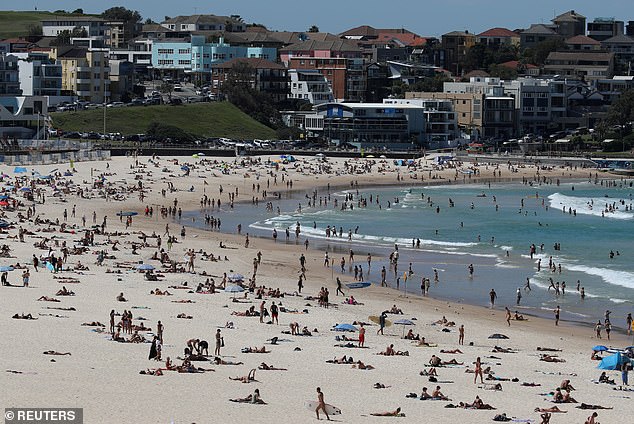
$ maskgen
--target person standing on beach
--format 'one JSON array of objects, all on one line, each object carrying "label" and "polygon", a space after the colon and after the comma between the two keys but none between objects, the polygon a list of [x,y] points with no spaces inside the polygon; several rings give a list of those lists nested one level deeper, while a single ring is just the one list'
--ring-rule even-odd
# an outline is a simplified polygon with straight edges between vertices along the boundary
[{"label": "person standing on beach", "polygon": [[601,339],[602,338],[601,335],[602,324],[600,320],[595,325],[595,332],[597,339]]},{"label": "person standing on beach", "polygon": [[459,339],[458,341],[459,345],[464,345],[464,326],[462,323],[459,328]]},{"label": "person standing on beach", "polygon": [[555,326],[558,326],[559,321],[560,317],[560,307],[558,304],[555,310],[554,309],[555,321]]},{"label": "person standing on beach", "polygon": [[621,371],[622,385],[624,386],[628,386],[628,379],[629,365],[629,361],[627,362],[623,362],[621,365]]},{"label": "person standing on beach", "polygon": [[627,318],[626,316],[627,330],[627,334],[628,336],[631,335],[633,318],[631,313],[628,313]]},{"label": "person standing on beach", "polygon": [[380,332],[381,335],[384,335],[384,328],[386,324],[386,319],[387,315],[384,310],[379,317],[379,323],[380,327],[378,331],[377,329],[377,336]]},{"label": "person standing on beach", "polygon": [[521,290],[518,286],[516,294],[516,305],[520,305],[521,298],[522,298]]},{"label": "person standing on beach", "polygon": [[495,301],[497,297],[497,295],[494,289],[491,289],[490,294],[489,292],[491,307],[492,309],[495,305]]},{"label": "person standing on beach", "polygon": [[483,382],[483,373],[481,361],[480,357],[477,357],[475,364],[474,377],[474,385],[475,383],[476,385],[478,376],[480,376],[481,382],[481,384],[485,384]]},{"label": "person standing on beach", "polygon": [[265,300],[261,302],[260,307],[260,315],[259,317],[260,323],[263,323],[264,316],[264,312],[266,309],[265,305],[266,301]]},{"label": "person standing on beach", "polygon": [[215,335],[216,343],[214,354],[216,356],[220,356],[220,350],[222,346],[223,342],[223,338],[221,335],[221,330],[219,329],[217,329],[217,331]]},{"label": "person standing on beach", "polygon": [[383,266],[381,272],[381,287],[386,286],[387,286],[386,281],[386,270],[385,266]]},{"label": "person standing on beach", "polygon": [[506,316],[506,320],[509,327],[511,324],[510,325],[511,316],[512,316],[510,311],[508,307],[505,307]]},{"label": "person standing on beach", "polygon": [[321,409],[326,416],[328,421],[329,420],[330,420],[329,416],[326,410],[326,406],[325,404],[323,392],[321,391],[320,387],[317,387],[316,392],[317,390],[318,400],[318,405],[315,410],[317,417],[318,421],[320,419],[319,414],[319,410]]},{"label": "person standing on beach", "polygon": [[469,278],[473,278],[474,270],[474,268],[473,264],[469,264],[468,268],[469,274]]},{"label": "person standing on beach", "polygon": [[157,336],[161,343],[163,343],[163,333],[164,327],[160,320],[159,320],[157,324]]},{"label": "person standing on beach", "polygon": [[360,325],[359,334],[359,342],[358,346],[360,347],[364,347],[365,335],[366,330],[365,329],[363,325],[363,324]]}]

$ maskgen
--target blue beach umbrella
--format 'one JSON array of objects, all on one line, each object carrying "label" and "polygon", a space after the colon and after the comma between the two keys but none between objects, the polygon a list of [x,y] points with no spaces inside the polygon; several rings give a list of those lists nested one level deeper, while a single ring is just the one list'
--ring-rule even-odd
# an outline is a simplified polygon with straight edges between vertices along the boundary
[{"label": "blue beach umbrella", "polygon": [[609,349],[606,346],[602,345],[597,345],[592,348],[592,350],[595,352],[599,352],[606,351]]},{"label": "blue beach umbrella", "polygon": [[350,324],[342,323],[343,324],[339,324],[334,327],[334,330],[339,331],[348,331],[353,332],[358,331],[357,328]]},{"label": "blue beach umbrella", "polygon": [[226,287],[224,291],[230,293],[236,293],[243,292],[245,289],[242,287],[238,285],[230,285]]},{"label": "blue beach umbrella", "polygon": [[20,191],[24,191],[26,192],[31,191],[31,188],[27,187],[24,187],[20,188]]},{"label": "blue beach umbrella", "polygon": [[17,174],[20,173],[25,173],[27,172],[27,168],[25,167],[15,167],[13,172]]},{"label": "blue beach umbrella", "polygon": [[233,273],[235,274],[231,274],[228,276],[228,280],[234,282],[239,282],[244,280],[244,276],[243,275],[238,273]]},{"label": "blue beach umbrella", "polygon": [[623,355],[619,352],[614,354],[609,356],[602,359],[598,366],[599,369],[610,370],[616,370],[620,369],[621,365],[624,363],[632,362],[627,356]]}]

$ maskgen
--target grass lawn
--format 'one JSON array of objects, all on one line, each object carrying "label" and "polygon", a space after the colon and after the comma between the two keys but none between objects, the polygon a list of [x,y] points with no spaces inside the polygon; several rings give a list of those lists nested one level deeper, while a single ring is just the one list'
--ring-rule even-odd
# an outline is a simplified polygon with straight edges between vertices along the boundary
[{"label": "grass lawn", "polygon": [[0,39],[11,38],[15,38],[28,35],[29,26],[30,27],[34,25],[40,26],[40,20],[56,16],[67,16],[69,15],[57,14],[46,11],[0,11]]},{"label": "grass lawn", "polygon": [[[201,103],[177,106],[166,105],[152,106],[141,106],[114,108],[106,108],[106,133],[117,132],[125,135],[145,133],[151,122],[157,122],[178,127],[185,131],[198,137],[222,137],[244,139],[258,138],[263,139],[270,139],[275,137],[275,131],[259,123],[228,102],[216,102],[212,103]],[[103,109],[97,109],[74,112],[60,112],[51,114],[55,128],[61,129],[65,131],[98,132],[103,132]]]}]

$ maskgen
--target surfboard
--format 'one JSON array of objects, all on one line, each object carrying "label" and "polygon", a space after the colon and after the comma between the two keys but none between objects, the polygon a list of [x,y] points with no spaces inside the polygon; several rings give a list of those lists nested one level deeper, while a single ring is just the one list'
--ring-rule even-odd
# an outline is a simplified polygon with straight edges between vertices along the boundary
[{"label": "surfboard", "polygon": [[356,282],[354,283],[347,283],[346,285],[349,289],[353,289],[369,287],[372,284],[368,282]]},{"label": "surfboard", "polygon": [[[369,320],[377,324],[379,324],[380,321],[379,316],[369,316]],[[385,327],[389,327],[393,324],[392,323],[391,321],[386,319],[385,323]]]},{"label": "surfboard", "polygon": [[[325,408],[328,415],[340,415],[342,411],[338,408],[334,406],[329,404],[325,404]],[[308,410],[315,411],[318,405],[318,401],[307,401],[306,400],[305,405]]]}]

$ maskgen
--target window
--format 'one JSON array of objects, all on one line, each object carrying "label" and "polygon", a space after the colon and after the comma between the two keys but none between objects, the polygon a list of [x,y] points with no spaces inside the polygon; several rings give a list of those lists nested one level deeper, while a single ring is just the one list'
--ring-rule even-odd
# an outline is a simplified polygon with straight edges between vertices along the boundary
[{"label": "window", "polygon": [[174,54],[174,49],[164,49],[159,48],[157,52],[159,54]]},{"label": "window", "polygon": [[192,51],[188,48],[184,49],[180,49],[178,50],[178,54],[190,54],[191,52]]},{"label": "window", "polygon": [[180,65],[188,65],[190,64],[190,60],[179,60],[178,63]]}]

